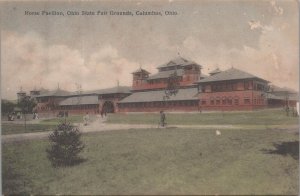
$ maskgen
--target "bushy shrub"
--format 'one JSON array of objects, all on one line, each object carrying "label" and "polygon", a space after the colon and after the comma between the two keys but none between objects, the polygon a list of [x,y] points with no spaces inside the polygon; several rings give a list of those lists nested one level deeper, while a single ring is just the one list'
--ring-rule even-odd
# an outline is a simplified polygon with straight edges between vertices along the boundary
[{"label": "bushy shrub", "polygon": [[46,149],[48,159],[49,159],[54,167],[67,166],[71,166],[79,163],[83,160],[79,157],[79,153],[84,149],[84,144],[80,141],[81,135],[78,128],[73,126],[68,123],[62,123],[57,126],[57,127],[51,135],[50,133],[49,139],[51,143],[51,144],[50,148]]}]

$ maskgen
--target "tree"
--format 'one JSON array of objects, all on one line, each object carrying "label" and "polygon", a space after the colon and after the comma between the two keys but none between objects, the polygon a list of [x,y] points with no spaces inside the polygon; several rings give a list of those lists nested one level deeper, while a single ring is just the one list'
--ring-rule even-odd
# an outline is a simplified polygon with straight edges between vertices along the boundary
[{"label": "tree", "polygon": [[26,123],[27,119],[26,118],[26,114],[31,113],[32,113],[37,104],[35,100],[35,99],[32,98],[28,96],[23,97],[18,103],[17,106],[21,108],[22,113],[24,116],[24,125],[26,130]]},{"label": "tree", "polygon": [[64,123],[59,124],[52,134],[50,134],[49,139],[52,144],[51,147],[46,149],[48,159],[51,161],[53,167],[70,166],[80,163],[83,160],[79,157],[79,153],[84,149],[84,144],[80,141],[81,135],[78,128],[64,122]]},{"label": "tree", "polygon": [[10,101],[6,100],[1,100],[1,113],[5,115],[6,114],[12,113],[14,111],[14,107],[16,107],[16,104]]},{"label": "tree", "polygon": [[167,81],[167,86],[165,90],[165,96],[162,98],[165,100],[170,98],[170,96],[176,96],[176,95],[178,92],[178,90],[180,86],[180,78],[177,74],[177,73],[176,69],[175,71],[172,75],[171,73]]}]

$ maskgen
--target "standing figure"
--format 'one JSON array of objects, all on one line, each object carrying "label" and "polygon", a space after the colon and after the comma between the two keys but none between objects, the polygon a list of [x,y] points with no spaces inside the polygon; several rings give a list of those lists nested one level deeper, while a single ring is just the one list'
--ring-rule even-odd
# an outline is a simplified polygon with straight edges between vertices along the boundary
[{"label": "standing figure", "polygon": [[21,119],[21,115],[20,112],[17,112],[17,119]]},{"label": "standing figure", "polygon": [[165,124],[166,117],[164,111],[160,111],[160,124],[163,128],[164,127],[166,123]]},{"label": "standing figure", "polygon": [[86,126],[88,125],[89,117],[88,111],[84,117],[83,118],[85,127]]},{"label": "standing figure", "polygon": [[286,115],[289,116],[289,110],[290,110],[288,105],[287,107],[286,105]]}]

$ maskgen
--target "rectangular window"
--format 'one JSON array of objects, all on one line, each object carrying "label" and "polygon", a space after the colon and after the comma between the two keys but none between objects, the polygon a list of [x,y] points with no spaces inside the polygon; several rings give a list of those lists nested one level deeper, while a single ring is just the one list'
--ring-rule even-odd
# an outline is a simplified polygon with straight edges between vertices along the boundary
[{"label": "rectangular window", "polygon": [[250,87],[249,83],[250,82],[246,81],[244,83],[244,89],[246,90],[251,89],[248,87]]},{"label": "rectangular window", "polygon": [[237,90],[237,83],[233,83],[233,88],[232,86],[233,90]]},{"label": "rectangular window", "polygon": [[202,100],[201,104],[204,105],[206,105],[206,100]]},{"label": "rectangular window", "polygon": [[237,105],[239,105],[239,99],[235,98],[234,100],[234,104]]},{"label": "rectangular window", "polygon": [[226,99],[222,99],[222,105],[226,105]]},{"label": "rectangular window", "polygon": [[250,98],[245,98],[244,100],[244,104],[250,104]]},{"label": "rectangular window", "polygon": [[220,100],[218,98],[216,101],[216,105],[220,105]]},{"label": "rectangular window", "polygon": [[210,101],[210,105],[214,105],[214,100],[212,98]]}]

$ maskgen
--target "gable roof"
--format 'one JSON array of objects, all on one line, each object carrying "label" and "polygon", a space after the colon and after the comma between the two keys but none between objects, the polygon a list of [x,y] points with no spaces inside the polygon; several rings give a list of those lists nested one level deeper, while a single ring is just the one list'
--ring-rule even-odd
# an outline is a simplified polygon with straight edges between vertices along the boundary
[{"label": "gable roof", "polygon": [[[175,70],[170,70],[166,71],[161,71],[155,74],[151,75],[147,78],[148,80],[155,79],[166,78],[170,77],[170,75],[175,73]],[[182,76],[184,74],[184,70],[182,69],[177,69],[177,76]]]},{"label": "gable roof", "polygon": [[212,71],[208,73],[211,75],[212,75],[222,72],[219,68],[217,68]]},{"label": "gable roof", "polygon": [[209,76],[202,73],[200,75],[200,79],[204,79],[205,78]]},{"label": "gable roof", "polygon": [[254,78],[267,82],[269,82],[265,80],[249,73],[245,72],[235,68],[231,68],[229,69],[215,74],[207,77],[198,81],[197,83],[215,82],[216,81],[234,80],[243,79],[249,79]]},{"label": "gable roof", "polygon": [[130,94],[131,87],[125,86],[117,86],[115,87],[110,88],[95,90],[89,91],[85,91],[81,93],[82,95],[91,94],[106,94],[123,93]]},{"label": "gable roof", "polygon": [[298,92],[290,88],[285,87],[281,87],[274,85],[270,85],[270,92],[281,93],[298,93]]},{"label": "gable roof", "polygon": [[[282,94],[278,94],[268,93],[267,98],[270,99],[281,100],[286,101],[287,99],[287,95]],[[299,97],[298,94],[290,94],[292,95],[288,95],[288,100],[297,101],[299,101]]]},{"label": "gable roof", "polygon": [[184,66],[194,64],[198,64],[192,61],[187,60],[179,56],[179,57],[176,58],[169,61],[169,62],[159,66],[158,68],[161,68],[174,66],[179,65]]},{"label": "gable roof", "polygon": [[33,96],[36,97],[61,97],[68,96],[72,94],[71,92],[59,89],[55,89],[57,90],[49,91],[45,91],[39,95]]},{"label": "gable roof", "polygon": [[71,105],[85,105],[98,104],[98,96],[81,96],[77,97],[73,97],[67,98],[63,100],[59,103],[60,106]]},{"label": "gable roof", "polygon": [[[148,102],[163,101],[163,97],[165,96],[165,91],[163,90],[158,90],[156,91],[151,91],[139,92],[135,92],[129,96],[121,100],[119,103],[125,103],[144,102]],[[196,88],[187,88],[185,89],[179,89],[177,94],[175,95],[177,96],[170,96],[170,99],[165,100],[168,101],[187,100],[198,100],[198,89]]]},{"label": "gable roof", "polygon": [[[126,86],[117,86],[115,87],[109,88],[96,90],[86,91],[82,91],[80,94],[80,96],[87,95],[92,95],[109,94],[122,93],[126,94],[130,94],[131,92],[130,93],[131,88]],[[60,97],[75,96],[79,96],[79,93],[77,92],[72,92],[66,91],[59,89],[52,91],[48,91],[39,95],[35,95],[32,97]]]},{"label": "gable roof", "polygon": [[136,70],[137,71],[132,72],[132,74],[137,73],[143,72],[149,74],[151,73],[144,69],[140,68]]}]

